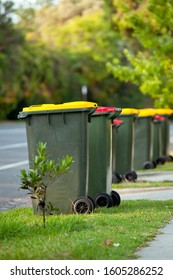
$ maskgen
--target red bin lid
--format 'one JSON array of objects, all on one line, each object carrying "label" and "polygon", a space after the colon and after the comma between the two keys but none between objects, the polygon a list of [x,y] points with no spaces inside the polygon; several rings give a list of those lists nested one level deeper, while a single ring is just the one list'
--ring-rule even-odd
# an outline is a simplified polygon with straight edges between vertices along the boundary
[{"label": "red bin lid", "polygon": [[124,122],[123,121],[118,119],[114,119],[113,121],[113,125],[120,125]]},{"label": "red bin lid", "polygon": [[156,115],[155,114],[154,119],[160,121],[164,121],[165,119],[166,118],[160,115]]},{"label": "red bin lid", "polygon": [[99,106],[96,110],[95,112],[98,113],[107,113],[116,112],[116,108],[114,107]]}]

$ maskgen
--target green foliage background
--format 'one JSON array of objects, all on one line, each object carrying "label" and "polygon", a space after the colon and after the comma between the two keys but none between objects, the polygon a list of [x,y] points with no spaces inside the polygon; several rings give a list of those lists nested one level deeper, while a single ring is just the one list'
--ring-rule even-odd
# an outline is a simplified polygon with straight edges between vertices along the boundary
[{"label": "green foliage background", "polygon": [[[141,108],[149,106],[164,107],[172,107],[173,103],[172,93],[173,85],[173,54],[172,50],[173,42],[173,2],[169,0],[66,0],[57,1],[39,0],[35,5],[14,7],[13,1],[0,1],[0,119],[11,118],[16,118],[18,112],[22,107],[40,103],[58,103],[84,99],[80,90],[84,84],[88,89],[87,100],[96,102],[100,105]],[[14,15],[18,15],[18,21],[14,20]]]}]

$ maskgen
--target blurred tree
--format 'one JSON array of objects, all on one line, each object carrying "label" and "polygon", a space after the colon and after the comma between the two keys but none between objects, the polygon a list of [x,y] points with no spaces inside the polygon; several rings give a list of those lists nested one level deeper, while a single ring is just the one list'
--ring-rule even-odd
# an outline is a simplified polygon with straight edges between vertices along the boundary
[{"label": "blurred tree", "polygon": [[[149,101],[141,95],[139,89],[130,80],[126,83],[115,77],[112,71],[108,73],[106,65],[108,62],[112,67],[112,59],[116,59],[124,63],[124,65],[128,63],[126,56],[122,52],[124,48],[129,48],[134,53],[145,48],[132,35],[132,29],[119,27],[119,20],[114,16],[118,16],[114,1],[108,0],[69,0],[53,1],[41,0],[41,2],[36,1],[34,5],[21,6],[14,11],[12,1],[6,7],[1,3],[0,30],[0,98],[1,116],[15,117],[20,109],[31,104],[52,102],[56,103],[82,99],[81,89],[83,85],[87,85],[88,91],[88,99],[103,105],[114,105],[118,107],[135,107],[146,104],[144,101]],[[13,12],[18,15],[18,21],[11,21]],[[7,21],[2,25],[2,19]]]},{"label": "blurred tree", "polygon": [[173,106],[173,24],[173,2],[170,0],[115,0],[114,5],[116,12],[113,16],[113,20],[116,27],[122,34],[124,42],[130,41],[129,43],[123,51],[124,57],[121,59],[114,58],[112,62],[107,62],[107,67],[110,72],[114,74],[114,76],[122,81],[130,81],[138,85],[143,93],[152,97],[155,101],[155,107],[164,107]]},{"label": "blurred tree", "polygon": [[28,12],[24,13],[20,25],[13,22],[13,17],[15,13],[14,4],[10,1],[0,1],[0,119],[8,117],[12,118],[16,118],[19,111],[23,106],[35,103],[43,103],[52,101],[51,97],[51,93],[57,86],[57,66],[58,68],[57,56],[54,52],[49,50],[42,44],[34,42],[29,42],[25,40],[25,32],[27,31],[28,23],[32,22],[34,15],[34,10],[29,8]]},{"label": "blurred tree", "polygon": [[13,5],[12,1],[0,1],[0,118],[4,117],[5,113],[11,110],[15,105],[16,100],[20,91],[18,82],[20,78],[21,67],[20,62],[19,55],[20,51],[20,47],[23,41],[23,37],[22,32],[14,27],[12,20],[13,12],[14,12]]},{"label": "blurred tree", "polygon": [[[88,86],[88,97],[91,101],[95,101],[106,105],[114,103],[121,100],[121,104],[127,105],[127,98],[123,96],[123,88],[128,95],[126,88],[129,88],[129,92],[134,93],[130,95],[132,99],[136,92],[140,91],[129,82],[125,87],[120,86],[122,84],[119,80],[114,78],[112,74],[108,73],[106,67],[106,62],[111,61],[113,57],[121,58],[121,51],[123,42],[119,33],[115,28],[115,25],[110,15],[114,10],[109,6],[107,1],[97,0],[98,1],[86,0],[63,0],[57,5],[52,6],[40,9],[36,12],[34,20],[32,22],[32,30],[29,31],[26,38],[31,42],[41,42],[51,50],[56,51],[59,63],[59,70],[57,78],[58,82],[58,87],[52,92],[53,100],[61,100],[65,101],[69,100],[73,100],[81,98],[81,88],[84,83]],[[137,105],[137,100],[142,103],[144,97],[140,95],[133,104],[133,106]]]}]

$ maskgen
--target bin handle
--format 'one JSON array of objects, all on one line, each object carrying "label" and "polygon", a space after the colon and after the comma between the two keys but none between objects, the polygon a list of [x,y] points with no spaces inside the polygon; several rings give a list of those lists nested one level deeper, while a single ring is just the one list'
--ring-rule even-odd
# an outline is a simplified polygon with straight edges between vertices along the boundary
[{"label": "bin handle", "polygon": [[88,113],[88,122],[91,123],[91,115],[95,112],[97,108],[91,108],[89,112]]}]

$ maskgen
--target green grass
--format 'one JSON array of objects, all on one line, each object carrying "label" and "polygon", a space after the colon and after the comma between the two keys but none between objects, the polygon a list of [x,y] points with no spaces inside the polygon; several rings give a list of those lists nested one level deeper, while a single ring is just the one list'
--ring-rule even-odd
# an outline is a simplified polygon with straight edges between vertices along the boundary
[{"label": "green grass", "polygon": [[[132,201],[122,201],[119,207],[115,207],[107,209],[97,208],[91,215],[70,215],[48,216],[46,222],[46,229],[43,228],[42,217],[33,215],[32,209],[26,208],[18,208],[0,213],[0,260],[16,259],[20,260],[25,259],[66,259],[70,260],[85,259],[105,260],[114,259],[133,259],[137,257],[136,252],[139,247],[146,246],[148,241],[154,238],[155,235],[159,233],[159,229],[170,221],[173,216],[173,200],[163,201],[134,200]],[[173,186],[173,182],[150,182],[137,180],[135,183],[129,182],[124,182],[119,184],[113,185],[113,188],[119,189],[124,188],[138,188],[161,187]],[[173,162],[168,162],[164,165],[159,165],[156,169],[141,171],[144,172],[156,172],[173,170]]]},{"label": "green grass", "polygon": [[88,259],[89,260],[106,260],[113,259],[117,260],[128,259],[132,259],[136,258],[136,253],[137,248],[146,245],[149,240],[153,239],[155,235],[159,232],[159,228],[165,225],[172,219],[173,213],[173,200],[162,201],[135,200],[137,201],[122,201],[119,207],[107,208],[97,208],[91,215],[67,215],[51,216],[47,217],[46,229],[43,228],[42,217],[33,215],[31,208],[18,208],[0,213],[0,260],[16,259],[20,260],[25,259],[47,259],[51,260],[55,259],[82,260]]},{"label": "green grass", "polygon": [[112,187],[113,189],[117,189],[132,188],[143,188],[160,187],[173,187],[173,182],[170,181],[156,182],[142,181],[138,180],[135,182],[124,182],[117,184],[113,184]]}]

